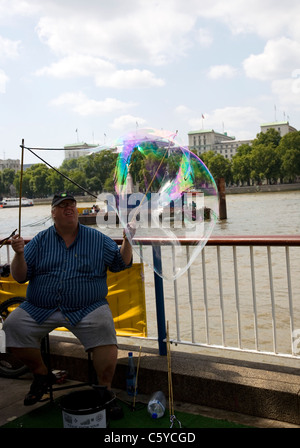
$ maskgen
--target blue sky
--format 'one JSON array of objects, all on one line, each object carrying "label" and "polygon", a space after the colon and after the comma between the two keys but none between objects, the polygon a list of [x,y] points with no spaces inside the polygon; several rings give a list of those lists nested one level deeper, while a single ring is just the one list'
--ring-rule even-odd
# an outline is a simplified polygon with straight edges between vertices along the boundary
[{"label": "blue sky", "polygon": [[[138,127],[150,127],[178,132],[183,144],[187,144],[188,131],[205,128],[227,133],[239,139],[255,138],[263,122],[289,120],[291,125],[300,130],[300,82],[295,77],[300,66],[300,4],[298,0],[209,0],[0,0],[0,133],[1,137],[0,158],[20,158],[20,145],[23,137],[27,146],[59,148],[78,141],[100,144],[111,144],[121,135]],[[63,161],[63,152],[38,153],[56,167]],[[25,163],[35,163],[39,160],[25,151]]]}]

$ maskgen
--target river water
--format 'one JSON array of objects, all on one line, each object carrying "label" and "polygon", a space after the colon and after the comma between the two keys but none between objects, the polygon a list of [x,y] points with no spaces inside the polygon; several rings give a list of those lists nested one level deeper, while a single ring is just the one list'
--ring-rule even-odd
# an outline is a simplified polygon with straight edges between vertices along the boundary
[{"label": "river water", "polygon": [[[300,235],[300,191],[245,194],[230,194],[226,195],[227,219],[216,223],[212,235]],[[223,338],[220,321],[220,306],[218,276],[218,269],[215,254],[209,252],[214,249],[206,247],[206,264],[208,291],[209,343],[237,346],[237,325],[234,277],[232,273],[232,248],[222,248],[224,309],[224,321],[226,325],[226,340],[222,342]],[[174,339],[190,340],[191,336],[190,323],[193,316],[195,320],[195,340],[203,344],[207,342],[205,310],[203,299],[203,286],[201,256],[192,265],[192,282],[194,303],[192,307],[192,314],[187,304],[189,300],[186,276],[178,284],[178,298],[179,319],[175,315],[173,284],[165,287],[165,304],[167,318],[170,322],[170,330]],[[266,248],[255,248],[254,253],[255,257],[258,323],[259,333],[258,348],[273,351],[272,324],[272,311],[270,305],[270,292],[268,262]],[[289,333],[290,319],[288,308],[285,256],[284,249],[280,247],[272,259],[274,283],[278,351],[287,353],[290,348],[290,337]],[[242,327],[242,337],[241,346],[251,349],[255,348],[253,314],[249,258],[249,248],[237,248],[239,253],[238,264],[240,308]],[[31,237],[52,224],[50,216],[50,204],[25,208],[21,211],[22,237]],[[300,315],[298,304],[300,296],[299,273],[300,259],[299,248],[291,248],[291,268],[293,275],[293,293],[295,328],[300,328]],[[145,278],[148,332],[149,336],[155,335],[156,322],[153,278],[148,267],[145,267]],[[19,209],[0,209],[1,226],[0,231],[0,240],[19,227]],[[90,203],[83,203],[79,206],[90,206]],[[5,262],[2,255],[0,262]]]},{"label": "river water", "polygon": [[[291,235],[300,234],[300,191],[292,191],[290,192],[284,192],[245,194],[230,194],[226,196],[227,219],[216,223],[212,235]],[[22,208],[21,214],[22,230],[22,236],[30,237],[52,224],[50,217],[50,204],[45,205],[35,205],[34,207]],[[1,224],[0,233],[0,238],[6,237],[14,230],[19,227],[19,212],[17,208],[5,209],[0,209],[0,220]],[[80,206],[91,206],[91,203],[80,203]]]}]

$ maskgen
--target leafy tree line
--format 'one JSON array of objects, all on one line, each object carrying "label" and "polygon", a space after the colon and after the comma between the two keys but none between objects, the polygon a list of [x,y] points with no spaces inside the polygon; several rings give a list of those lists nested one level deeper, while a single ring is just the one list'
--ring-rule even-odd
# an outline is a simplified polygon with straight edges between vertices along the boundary
[{"label": "leafy tree line", "polygon": [[259,184],[266,181],[268,184],[279,183],[288,183],[295,182],[297,176],[300,176],[300,131],[289,133],[282,137],[277,131],[272,128],[265,133],[260,132],[251,144],[243,144],[237,149],[237,153],[233,156],[231,161],[212,151],[202,154],[201,158],[207,166],[215,179],[224,177],[227,184],[246,185]]},{"label": "leafy tree line", "polygon": [[[231,160],[224,158],[221,154],[217,154],[212,151],[202,154],[201,158],[208,168],[215,179],[224,177],[227,185],[248,185],[266,182],[270,184],[278,182],[294,182],[300,174],[300,131],[287,134],[281,138],[279,133],[273,128],[264,133],[257,134],[251,145],[245,144],[241,145]],[[23,172],[22,189],[22,195],[29,198],[48,197],[59,191],[66,191],[78,195],[84,193],[79,186],[96,195],[104,191],[114,191],[114,174],[118,155],[109,151],[102,152],[74,159],[65,160],[58,170],[66,177],[42,163],[35,164]],[[134,184],[138,183],[141,189],[145,188],[144,182],[145,176],[151,179],[154,166],[151,162],[151,157],[144,158],[142,153],[136,150],[132,153],[130,171]],[[20,189],[20,171],[16,173],[11,169],[4,169],[0,174],[0,197],[13,195],[12,188],[13,184],[17,196]],[[176,161],[169,159],[168,164],[169,173],[176,169]],[[166,167],[161,165],[162,176]],[[79,187],[72,183],[67,178],[77,183]],[[153,181],[153,190],[158,187]]]},{"label": "leafy tree line", "polygon": [[[114,172],[117,156],[110,151],[102,151],[102,152],[87,156],[83,156],[76,159],[69,159],[64,161],[57,171],[42,163],[34,164],[23,172],[22,185],[22,196],[30,198],[40,198],[50,196],[57,192],[66,191],[75,195],[82,195],[83,191],[80,187],[96,195],[104,190],[108,191],[112,190],[113,184]],[[19,196],[21,171],[15,172],[10,169],[4,169],[0,175],[0,196],[11,195],[11,183],[15,187],[16,195]]]}]

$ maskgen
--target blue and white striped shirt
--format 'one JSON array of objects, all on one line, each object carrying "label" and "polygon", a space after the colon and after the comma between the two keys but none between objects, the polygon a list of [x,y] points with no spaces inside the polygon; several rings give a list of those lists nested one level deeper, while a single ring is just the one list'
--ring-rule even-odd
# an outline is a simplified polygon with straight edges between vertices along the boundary
[{"label": "blue and white striped shirt", "polygon": [[25,310],[39,323],[43,322],[55,311],[59,309],[72,325],[76,325],[85,315],[102,305],[107,303],[106,296],[108,291],[107,284],[107,269],[113,272],[118,272],[128,267],[124,263],[117,244],[111,239],[96,229],[90,228],[79,224],[79,230],[76,238],[72,245],[67,248],[64,241],[57,232],[54,225],[44,231],[40,232],[25,246],[24,255],[28,269],[26,281],[29,280],[26,296],[27,300],[19,306]]}]

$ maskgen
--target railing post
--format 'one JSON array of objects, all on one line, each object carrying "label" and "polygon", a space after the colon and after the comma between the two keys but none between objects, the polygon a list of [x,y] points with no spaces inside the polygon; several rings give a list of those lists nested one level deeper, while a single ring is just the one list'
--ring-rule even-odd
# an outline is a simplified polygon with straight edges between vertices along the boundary
[{"label": "railing post", "polygon": [[163,280],[161,276],[157,274],[157,272],[162,273],[161,252],[161,246],[153,246],[153,254],[154,276],[155,290],[156,304],[157,326],[158,331],[158,335],[159,355],[167,355],[166,340],[166,327],[165,314],[164,299]]}]

